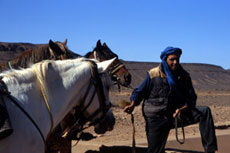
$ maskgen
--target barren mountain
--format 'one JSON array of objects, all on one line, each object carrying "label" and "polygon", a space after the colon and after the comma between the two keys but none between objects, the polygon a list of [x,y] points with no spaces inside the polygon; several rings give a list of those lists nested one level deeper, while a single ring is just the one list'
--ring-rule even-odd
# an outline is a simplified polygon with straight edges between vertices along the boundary
[{"label": "barren mountain", "polygon": [[[190,74],[192,78],[194,86],[197,90],[204,90],[219,91],[223,91],[230,90],[230,69],[226,70],[219,66],[207,64],[187,63],[182,63],[182,65]],[[32,48],[38,47],[44,45],[44,44],[19,43],[14,43],[0,42],[0,62],[5,61],[7,61],[17,56],[27,49]],[[159,63],[153,62],[143,62],[127,61],[121,61],[125,64],[129,71],[132,75],[132,86],[135,87],[143,80],[145,76],[147,71],[153,67],[154,67],[160,64]]]},{"label": "barren mountain", "polygon": [[[230,96],[229,92],[230,90],[230,69],[226,70],[219,66],[207,64],[189,63],[182,63],[182,65],[190,74],[192,78],[193,84],[198,95],[197,104],[209,106],[211,108],[215,124],[217,136],[224,132],[229,134],[230,112],[230,102],[229,104]],[[117,107],[112,107],[116,118],[116,123],[113,131],[108,132],[104,135],[97,135],[93,132],[93,128],[89,128],[87,132],[93,133],[96,139],[88,141],[82,141],[76,146],[77,143],[73,141],[73,145],[72,152],[75,153],[113,153],[124,152],[128,153],[132,151],[131,145],[132,135],[132,127],[130,117]],[[159,65],[159,63],[151,62],[124,61],[122,61],[128,69],[132,76],[132,81],[131,86],[135,87],[139,85],[145,77],[147,71],[153,67]],[[145,123],[142,114],[141,104],[134,111],[136,135],[135,133],[137,153],[146,152],[146,138],[144,125]],[[40,45],[25,43],[0,43],[0,61],[6,61],[16,56],[26,50],[26,49],[39,46]],[[186,136],[186,146],[182,151],[178,146],[167,144],[166,148],[177,148],[170,152],[178,153],[183,151],[190,153],[199,152],[203,151],[200,140],[196,142],[199,146],[198,150],[193,143],[189,143],[189,137],[199,137],[199,126],[197,124],[185,128]],[[120,93],[117,89],[115,85],[110,95],[111,102],[115,105],[124,100],[128,100],[133,89],[122,88]],[[219,152],[224,153],[229,153],[228,147],[223,142],[229,142],[223,138],[223,140],[218,137],[219,148]],[[175,140],[174,130],[170,130],[170,139]]]}]

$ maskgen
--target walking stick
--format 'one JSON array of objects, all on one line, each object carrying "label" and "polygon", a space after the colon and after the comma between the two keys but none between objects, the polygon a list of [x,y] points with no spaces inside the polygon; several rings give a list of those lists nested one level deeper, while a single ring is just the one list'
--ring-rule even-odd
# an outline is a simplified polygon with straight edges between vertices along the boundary
[{"label": "walking stick", "polygon": [[134,120],[134,116],[135,115],[131,114],[131,121],[133,129],[133,131],[132,135],[133,133],[132,138],[132,153],[136,153],[136,149],[135,136],[135,129]]},{"label": "walking stick", "polygon": [[[131,121],[133,130],[132,135],[132,153],[136,153],[136,149],[135,136],[135,129],[134,120],[134,116],[131,112],[130,116],[131,114]],[[123,109],[126,108],[124,107],[130,104],[130,103],[124,100],[121,100],[119,104],[119,107]]]}]

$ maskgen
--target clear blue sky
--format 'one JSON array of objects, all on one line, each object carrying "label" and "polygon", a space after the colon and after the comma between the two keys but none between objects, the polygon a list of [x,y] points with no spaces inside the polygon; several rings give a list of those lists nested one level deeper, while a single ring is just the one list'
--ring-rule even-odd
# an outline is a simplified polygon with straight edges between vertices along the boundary
[{"label": "clear blue sky", "polygon": [[218,65],[226,69],[230,68],[230,0],[0,0],[0,28],[1,32],[0,37],[0,41],[9,42],[48,43],[49,39],[56,41],[63,41],[67,38],[69,48],[79,54],[83,55],[92,50],[95,46],[98,39],[105,43],[118,55],[120,59],[131,61],[145,61],[160,62],[159,53],[168,46],[173,46],[182,48],[183,54],[181,58],[181,62],[186,63],[204,63]]}]

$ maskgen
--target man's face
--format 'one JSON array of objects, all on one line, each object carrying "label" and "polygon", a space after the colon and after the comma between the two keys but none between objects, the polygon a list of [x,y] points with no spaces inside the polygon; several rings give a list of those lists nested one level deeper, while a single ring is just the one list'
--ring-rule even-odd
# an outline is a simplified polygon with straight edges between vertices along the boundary
[{"label": "man's face", "polygon": [[180,55],[176,54],[170,54],[172,55],[168,55],[167,60],[168,67],[169,67],[171,71],[175,71],[178,67],[179,65]]}]

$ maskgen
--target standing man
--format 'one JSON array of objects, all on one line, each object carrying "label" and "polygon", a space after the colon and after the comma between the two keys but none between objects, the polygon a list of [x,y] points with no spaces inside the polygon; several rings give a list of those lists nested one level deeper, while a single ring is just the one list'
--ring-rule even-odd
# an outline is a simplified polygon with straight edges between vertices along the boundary
[{"label": "standing man", "polygon": [[135,107],[144,99],[143,106],[143,114],[145,119],[146,125],[146,132],[148,144],[148,153],[164,153],[167,140],[170,129],[173,128],[174,118],[180,117],[186,125],[194,124],[195,123],[199,123],[200,130],[202,141],[203,146],[206,153],[214,153],[217,149],[217,144],[213,120],[210,108],[205,106],[196,106],[196,101],[197,97],[193,87],[191,79],[189,73],[185,71],[182,67],[179,62],[182,51],[180,48],[168,47],[161,53],[160,57],[162,61],[160,66],[154,68],[149,71],[148,72],[143,82],[136,88],[134,90],[130,98],[131,104],[125,107],[124,111],[131,114]]}]

